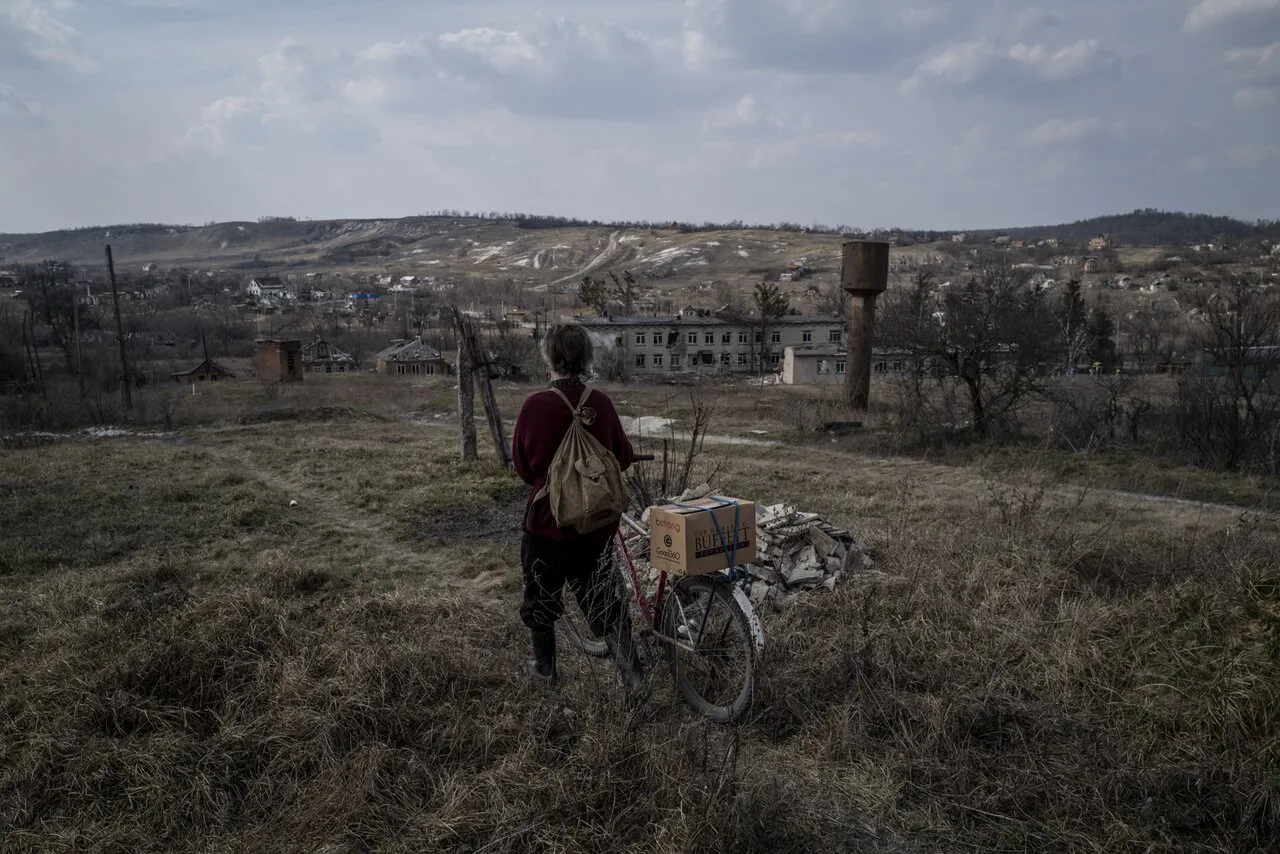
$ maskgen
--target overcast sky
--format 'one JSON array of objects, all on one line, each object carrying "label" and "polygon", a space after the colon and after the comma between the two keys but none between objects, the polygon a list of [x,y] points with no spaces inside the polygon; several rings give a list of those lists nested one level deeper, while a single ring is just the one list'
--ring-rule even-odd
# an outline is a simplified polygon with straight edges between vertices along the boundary
[{"label": "overcast sky", "polygon": [[70,226],[140,221],[190,223],[280,215],[317,218],[413,215],[442,207],[599,217],[959,228],[1051,223],[1143,207],[1280,218],[1280,0],[980,0],[346,0],[0,0],[0,231],[36,231]]}]

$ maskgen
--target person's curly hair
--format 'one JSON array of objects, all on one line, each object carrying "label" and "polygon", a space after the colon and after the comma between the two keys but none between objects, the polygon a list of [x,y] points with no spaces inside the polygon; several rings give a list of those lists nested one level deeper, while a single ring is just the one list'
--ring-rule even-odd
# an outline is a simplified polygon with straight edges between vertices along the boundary
[{"label": "person's curly hair", "polygon": [[581,376],[589,372],[593,359],[593,345],[587,332],[579,323],[554,323],[546,333],[541,343],[541,351],[544,360],[552,372],[570,376]]}]

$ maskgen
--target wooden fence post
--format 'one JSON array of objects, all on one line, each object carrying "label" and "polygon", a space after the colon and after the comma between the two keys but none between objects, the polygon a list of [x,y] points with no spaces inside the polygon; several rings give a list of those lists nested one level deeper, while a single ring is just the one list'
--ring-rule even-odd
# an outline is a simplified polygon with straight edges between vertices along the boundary
[{"label": "wooden fence post", "polygon": [[462,459],[468,462],[477,460],[477,439],[474,415],[474,378],[469,357],[460,337],[457,349],[458,405],[461,433],[461,445]]},{"label": "wooden fence post", "polygon": [[482,351],[475,324],[468,318],[464,317],[455,304],[452,308],[455,324],[459,337],[459,348],[465,351],[473,376],[479,384],[488,424],[499,458],[505,467],[510,468],[512,464],[511,451],[506,441],[505,432],[494,394],[489,370],[490,366]]}]

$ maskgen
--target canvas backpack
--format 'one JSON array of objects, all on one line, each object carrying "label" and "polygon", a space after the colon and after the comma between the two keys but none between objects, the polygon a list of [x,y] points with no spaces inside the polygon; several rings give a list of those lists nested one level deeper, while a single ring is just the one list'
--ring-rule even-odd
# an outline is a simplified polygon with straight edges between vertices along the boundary
[{"label": "canvas backpack", "polygon": [[620,465],[614,454],[599,441],[587,428],[594,420],[594,410],[586,406],[592,390],[585,386],[576,408],[559,389],[551,388],[573,412],[571,422],[548,469],[546,483],[536,497],[548,497],[552,514],[558,526],[586,534],[617,522],[626,508],[627,496]]}]

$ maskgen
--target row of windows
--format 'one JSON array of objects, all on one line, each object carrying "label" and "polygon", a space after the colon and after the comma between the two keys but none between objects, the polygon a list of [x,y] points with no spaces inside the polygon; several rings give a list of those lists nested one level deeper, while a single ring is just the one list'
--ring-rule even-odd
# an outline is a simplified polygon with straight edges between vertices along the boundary
[{"label": "row of windows", "polygon": [[[645,346],[649,341],[649,332],[636,332],[634,341],[637,346]],[[841,343],[842,333],[838,330],[830,330],[828,334],[828,343]],[[679,332],[670,332],[666,337],[665,346],[672,346],[679,342]],[[716,344],[716,332],[704,332],[701,340],[705,344]],[[725,344],[733,343],[735,332],[722,332],[720,336],[720,343]],[[664,346],[664,337],[662,332],[653,332],[652,339],[654,346]],[[736,336],[737,343],[742,344],[749,343],[749,334],[745,331],[737,331]],[[688,332],[686,340],[689,345],[699,344],[699,332]],[[803,330],[801,340],[805,343],[813,343],[813,330]],[[770,333],[771,343],[781,343],[781,332],[776,330]],[[762,333],[758,330],[754,334],[755,343],[762,343]]]},{"label": "row of windows", "polygon": [[[819,361],[817,371],[818,374],[827,374],[831,373],[831,362],[824,359]],[[836,360],[834,364],[836,374],[845,374],[846,362],[843,360]]]},{"label": "row of windows", "polygon": [[431,375],[435,374],[435,365],[431,364],[422,364],[414,363],[409,365],[401,364],[397,364],[397,375],[403,375],[407,374],[416,375],[422,374]]},{"label": "row of windows", "polygon": [[[638,353],[635,357],[635,366],[640,368],[649,367],[664,368],[665,358],[663,354],[654,354],[650,356]],[[689,357],[690,365],[702,364],[710,365],[715,363],[713,353],[703,353]],[[734,355],[723,351],[719,356],[719,364],[723,366],[730,366],[735,363]],[[682,367],[682,358],[680,354],[670,354],[669,364],[671,368],[678,369]],[[736,365],[741,366],[746,366],[750,364],[748,353],[737,353],[736,358]],[[779,354],[773,353],[768,357],[771,364],[775,365],[779,364],[780,358]]]}]

